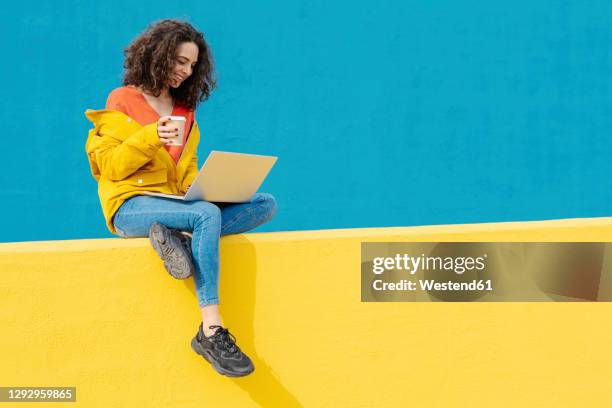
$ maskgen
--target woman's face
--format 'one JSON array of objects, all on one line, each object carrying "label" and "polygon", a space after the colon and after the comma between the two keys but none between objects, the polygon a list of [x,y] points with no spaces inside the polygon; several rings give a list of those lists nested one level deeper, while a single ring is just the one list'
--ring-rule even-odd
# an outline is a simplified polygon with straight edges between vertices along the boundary
[{"label": "woman's face", "polygon": [[170,75],[168,85],[174,88],[178,88],[192,73],[193,69],[197,63],[199,50],[197,45],[193,42],[183,42],[177,47],[176,58],[176,62]]}]

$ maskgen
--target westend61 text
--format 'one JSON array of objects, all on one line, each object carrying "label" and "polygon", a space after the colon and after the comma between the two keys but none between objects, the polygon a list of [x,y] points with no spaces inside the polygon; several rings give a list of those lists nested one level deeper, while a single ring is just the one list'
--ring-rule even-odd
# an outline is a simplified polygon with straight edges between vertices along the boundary
[{"label": "westend61 text", "polygon": [[379,291],[391,290],[410,291],[418,290],[431,291],[493,291],[491,280],[473,280],[469,282],[455,282],[451,281],[443,282],[439,282],[432,280],[418,280],[418,287],[417,282],[406,280],[401,280],[397,282],[384,282],[381,280],[374,280],[372,286],[374,290]]}]

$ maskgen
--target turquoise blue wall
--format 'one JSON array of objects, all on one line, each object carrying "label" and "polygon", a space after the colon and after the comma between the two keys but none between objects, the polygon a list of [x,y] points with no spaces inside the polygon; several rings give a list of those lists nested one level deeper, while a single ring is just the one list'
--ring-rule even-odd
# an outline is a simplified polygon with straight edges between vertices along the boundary
[{"label": "turquoise blue wall", "polygon": [[276,195],[281,208],[276,219],[260,231],[485,222],[611,215],[612,190],[606,185],[612,162],[608,158],[612,145],[612,3],[607,1],[516,1],[508,2],[456,1],[224,1],[152,1],[147,3],[110,0],[102,2],[7,3],[1,28],[3,53],[1,110],[4,136],[0,199],[3,214],[0,241],[11,241],[108,237],[84,151],[89,124],[82,112],[103,107],[108,92],[120,84],[123,48],[152,21],[168,17],[186,18],[206,33],[216,59],[220,87],[196,114],[204,134],[199,150],[201,159],[212,149],[279,155],[280,159],[262,189]]}]

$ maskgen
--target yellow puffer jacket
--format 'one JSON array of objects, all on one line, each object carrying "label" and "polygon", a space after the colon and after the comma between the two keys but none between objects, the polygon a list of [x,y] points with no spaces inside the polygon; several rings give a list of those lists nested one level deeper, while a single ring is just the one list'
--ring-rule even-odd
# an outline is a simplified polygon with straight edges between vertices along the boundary
[{"label": "yellow puffer jacket", "polygon": [[124,201],[145,191],[157,192],[169,194],[184,194],[198,173],[197,156],[197,147],[200,136],[198,127],[195,120],[179,161],[175,163],[158,138],[156,122],[143,126],[122,112],[111,110],[87,110],[85,114],[95,127],[89,131],[85,149],[87,153],[93,177],[98,181],[98,191],[103,213],[108,227],[112,233],[116,233],[112,220],[114,215]]}]

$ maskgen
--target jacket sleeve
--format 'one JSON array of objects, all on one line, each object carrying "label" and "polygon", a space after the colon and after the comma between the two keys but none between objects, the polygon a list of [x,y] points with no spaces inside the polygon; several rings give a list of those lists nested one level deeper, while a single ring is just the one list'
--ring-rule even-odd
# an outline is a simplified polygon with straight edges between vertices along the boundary
[{"label": "jacket sleeve", "polygon": [[123,140],[114,136],[112,132],[104,130],[104,127],[97,127],[91,130],[86,145],[86,149],[93,171],[95,166],[102,176],[114,181],[118,181],[127,178],[152,159],[163,144],[159,139],[157,132],[157,123],[155,122],[143,127]]},{"label": "jacket sleeve", "polygon": [[181,192],[185,194],[189,187],[193,182],[198,173],[198,160],[197,155],[195,152],[189,164],[184,177],[181,187]]}]

